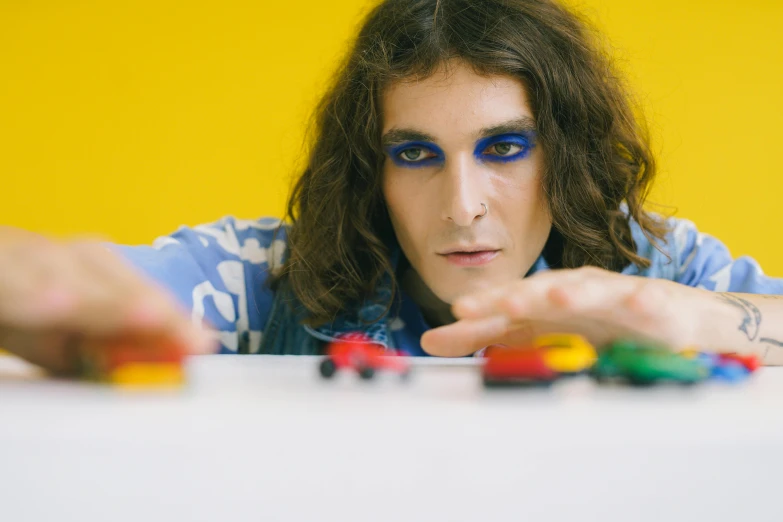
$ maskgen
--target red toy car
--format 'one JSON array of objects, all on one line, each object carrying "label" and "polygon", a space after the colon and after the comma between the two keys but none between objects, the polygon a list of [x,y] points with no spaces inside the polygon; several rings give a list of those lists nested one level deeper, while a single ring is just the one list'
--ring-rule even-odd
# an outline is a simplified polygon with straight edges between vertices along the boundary
[{"label": "red toy car", "polygon": [[744,366],[751,373],[757,370],[761,366],[761,362],[757,356],[751,354],[747,355],[742,355],[735,353],[720,353],[719,356],[723,361],[734,361]]},{"label": "red toy car", "polygon": [[331,378],[340,369],[353,369],[358,372],[360,377],[367,380],[372,379],[378,370],[388,370],[399,374],[403,378],[408,378],[410,371],[410,364],[399,352],[389,351],[374,343],[366,336],[362,334],[349,334],[328,345],[326,354],[319,366],[320,374],[325,378]]},{"label": "red toy car", "polygon": [[485,362],[482,368],[482,376],[485,387],[493,387],[515,385],[539,385],[548,386],[560,376],[546,362],[544,355],[545,349],[532,346],[511,347],[499,346],[489,346],[484,354]]}]

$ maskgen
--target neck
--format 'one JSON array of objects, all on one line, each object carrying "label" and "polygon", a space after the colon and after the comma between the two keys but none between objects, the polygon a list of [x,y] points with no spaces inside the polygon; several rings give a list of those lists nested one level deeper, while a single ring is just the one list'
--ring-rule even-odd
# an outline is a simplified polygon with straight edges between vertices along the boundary
[{"label": "neck", "polygon": [[407,267],[399,281],[402,288],[414,301],[420,308],[425,320],[430,326],[435,327],[455,322],[455,319],[451,312],[451,305],[443,301],[436,296],[424,282],[419,275],[412,267]]}]

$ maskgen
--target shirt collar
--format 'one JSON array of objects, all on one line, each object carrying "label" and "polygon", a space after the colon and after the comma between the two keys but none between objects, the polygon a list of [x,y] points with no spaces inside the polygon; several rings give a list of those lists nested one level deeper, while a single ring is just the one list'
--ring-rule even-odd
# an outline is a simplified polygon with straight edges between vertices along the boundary
[{"label": "shirt collar", "polygon": [[[305,330],[313,336],[329,343],[344,334],[362,332],[374,342],[389,349],[391,337],[388,327],[390,311],[392,307],[392,278],[390,273],[384,274],[373,295],[358,306],[350,306],[332,322],[316,327],[305,325]],[[541,254],[525,276],[526,277],[540,271],[549,270],[549,265]],[[396,271],[401,257],[401,249],[397,246],[392,249],[391,262],[392,270]]]},{"label": "shirt collar", "polygon": [[[383,275],[372,296],[361,303],[357,305],[350,306],[332,322],[316,327],[304,326],[305,330],[316,338],[329,342],[334,340],[342,335],[355,332],[362,332],[374,342],[388,348],[390,347],[390,333],[388,329],[389,312],[392,302],[392,276],[388,272]],[[396,245],[392,250],[390,261],[393,272],[397,269],[402,251]]]}]

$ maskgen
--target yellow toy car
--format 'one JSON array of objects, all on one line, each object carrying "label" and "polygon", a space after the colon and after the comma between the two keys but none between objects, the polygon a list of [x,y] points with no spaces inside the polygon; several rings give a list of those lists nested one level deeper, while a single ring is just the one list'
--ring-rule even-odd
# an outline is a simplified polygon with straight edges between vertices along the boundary
[{"label": "yellow toy car", "polygon": [[563,375],[572,375],[581,374],[591,369],[597,359],[596,349],[582,336],[573,334],[547,334],[534,339],[533,345],[544,349],[544,359],[547,365],[555,371]]},{"label": "yellow toy car", "polygon": [[105,383],[125,388],[159,388],[180,387],[185,384],[185,368],[186,350],[176,341],[164,338],[122,336],[83,346],[80,354],[81,376],[88,380]]}]

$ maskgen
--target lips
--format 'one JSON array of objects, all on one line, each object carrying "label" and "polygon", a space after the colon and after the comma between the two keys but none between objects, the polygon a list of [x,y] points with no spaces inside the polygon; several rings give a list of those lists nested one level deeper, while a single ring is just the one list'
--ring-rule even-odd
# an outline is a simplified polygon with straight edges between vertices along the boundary
[{"label": "lips", "polygon": [[456,250],[441,254],[439,254],[451,264],[459,266],[480,266],[485,265],[491,262],[500,254],[500,250],[494,249],[486,249],[482,250],[462,251]]},{"label": "lips", "polygon": [[438,253],[441,255],[446,255],[458,253],[473,253],[491,251],[496,251],[499,249],[486,245],[478,244],[476,245],[457,245],[453,247],[448,248]]}]

